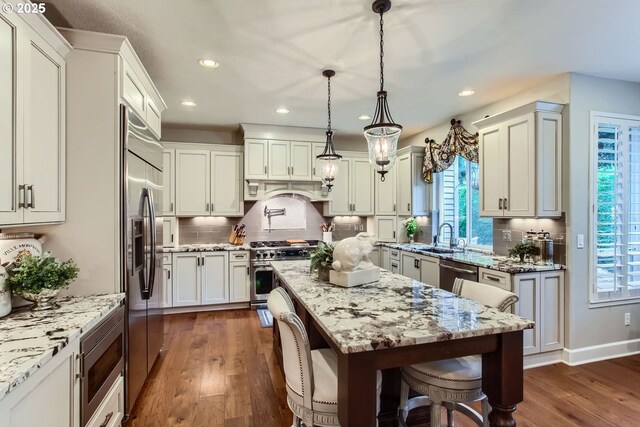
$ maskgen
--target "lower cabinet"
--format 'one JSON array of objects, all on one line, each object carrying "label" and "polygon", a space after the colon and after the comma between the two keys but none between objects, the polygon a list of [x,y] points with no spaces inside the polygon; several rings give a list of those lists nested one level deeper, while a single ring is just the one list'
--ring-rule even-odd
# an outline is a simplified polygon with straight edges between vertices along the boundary
[{"label": "lower cabinet", "polygon": [[414,253],[402,251],[400,256],[401,272],[402,275],[410,278],[417,281],[420,281],[420,255]]},{"label": "lower cabinet", "polygon": [[431,285],[435,287],[439,287],[439,258],[424,256],[419,257],[420,267],[420,281],[427,284]]},{"label": "lower cabinet", "polygon": [[379,247],[374,247],[369,257],[372,263],[376,266],[380,267],[381,260],[380,259],[381,254],[380,249]]},{"label": "lower cabinet", "polygon": [[172,295],[172,301],[164,307],[182,307],[246,302],[250,301],[249,286],[249,251],[215,251],[213,252],[187,253],[174,253],[172,266],[163,266],[165,270],[164,282],[169,288],[164,290]]},{"label": "lower cabinet", "polygon": [[36,426],[59,427],[80,427],[80,385],[76,375],[79,368],[75,358],[79,353],[79,338],[61,350],[54,358],[28,378],[19,387],[0,401],[0,424],[4,427],[31,427]]},{"label": "lower cabinet", "polygon": [[390,249],[387,247],[382,246],[384,247],[380,247],[380,267],[387,270],[390,270]]},{"label": "lower cabinet", "polygon": [[119,377],[108,392],[103,401],[85,427],[117,427],[121,425],[121,422],[124,416],[124,382],[122,377]]},{"label": "lower cabinet", "polygon": [[[173,305],[172,301],[173,299],[172,291],[173,289],[172,283],[173,279],[172,274],[173,267],[170,260],[169,263],[163,263],[163,277],[162,281],[163,293],[163,299],[160,303],[160,306],[164,308],[172,307]],[[171,257],[168,258],[171,260]]]}]

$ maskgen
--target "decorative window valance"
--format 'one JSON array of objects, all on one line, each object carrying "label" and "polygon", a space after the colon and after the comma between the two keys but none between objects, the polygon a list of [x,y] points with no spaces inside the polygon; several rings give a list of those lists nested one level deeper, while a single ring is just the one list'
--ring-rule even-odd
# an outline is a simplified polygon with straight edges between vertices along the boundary
[{"label": "decorative window valance", "polygon": [[452,165],[457,155],[459,155],[474,163],[478,163],[478,133],[472,134],[462,127],[461,120],[451,119],[451,128],[445,140],[440,144],[429,138],[425,138],[425,157],[423,167],[423,179],[428,182],[433,182],[433,173],[442,172]]}]

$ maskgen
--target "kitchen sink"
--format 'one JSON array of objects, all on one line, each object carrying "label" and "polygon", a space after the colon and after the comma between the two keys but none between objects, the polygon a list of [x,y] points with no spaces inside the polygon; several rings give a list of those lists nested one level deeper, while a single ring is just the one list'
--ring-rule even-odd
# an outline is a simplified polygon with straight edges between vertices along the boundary
[{"label": "kitchen sink", "polygon": [[439,254],[450,254],[455,252],[453,249],[447,248],[433,247],[429,247],[431,248],[427,248],[421,249],[424,251]]}]

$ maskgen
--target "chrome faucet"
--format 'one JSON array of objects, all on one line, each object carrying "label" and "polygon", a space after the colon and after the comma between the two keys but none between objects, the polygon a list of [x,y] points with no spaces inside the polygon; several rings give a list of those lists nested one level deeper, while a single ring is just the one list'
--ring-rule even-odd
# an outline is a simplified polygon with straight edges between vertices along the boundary
[{"label": "chrome faucet", "polygon": [[453,232],[453,228],[451,224],[446,222],[442,224],[441,224],[438,231],[438,235],[442,237],[442,230],[444,226],[448,226],[449,227],[450,235],[449,244],[449,248],[452,249],[457,246],[457,242],[454,237]]}]

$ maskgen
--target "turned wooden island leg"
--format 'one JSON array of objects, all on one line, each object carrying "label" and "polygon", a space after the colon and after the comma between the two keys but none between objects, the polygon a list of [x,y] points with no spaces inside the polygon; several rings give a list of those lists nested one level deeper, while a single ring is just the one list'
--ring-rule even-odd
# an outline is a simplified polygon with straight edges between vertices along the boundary
[{"label": "turned wooden island leg", "polygon": [[523,400],[523,331],[501,333],[497,338],[497,349],[493,352],[483,354],[482,362],[483,376],[483,391],[487,396],[492,409],[489,418],[491,427],[516,427],[516,422],[513,416],[517,404]]},{"label": "turned wooden island leg", "polygon": [[376,370],[375,359],[370,352],[345,354],[338,353],[338,418],[342,426],[357,427],[369,427],[376,426],[376,406],[377,402],[376,383]]}]

